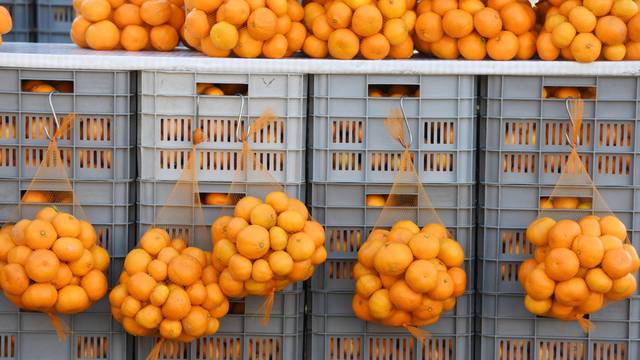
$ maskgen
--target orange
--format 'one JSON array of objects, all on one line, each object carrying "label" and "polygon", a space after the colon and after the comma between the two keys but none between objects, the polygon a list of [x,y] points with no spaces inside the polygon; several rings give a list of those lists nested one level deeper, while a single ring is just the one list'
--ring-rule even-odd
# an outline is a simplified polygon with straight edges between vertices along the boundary
[{"label": "orange", "polygon": [[454,240],[450,239],[445,240],[440,242],[440,249],[438,254],[438,258],[448,267],[461,266],[464,261],[464,252],[462,248],[459,243]]},{"label": "orange", "polygon": [[630,254],[626,250],[622,249],[613,249],[605,252],[602,260],[601,267],[610,278],[614,280],[618,279],[624,276],[630,272],[634,267],[634,261]]},{"label": "orange", "polygon": [[601,230],[603,235],[611,235],[616,237],[619,239],[623,240],[627,238],[627,230],[625,224],[616,217],[612,215],[608,215],[601,218],[600,223]]},{"label": "orange", "polygon": [[368,299],[375,291],[382,288],[382,283],[379,277],[375,275],[364,275],[356,280],[355,289],[356,294]]},{"label": "orange", "polygon": [[144,1],[140,7],[140,16],[143,21],[148,24],[152,26],[156,26],[164,24],[169,21],[171,15],[171,11],[170,2],[167,0],[148,0]]},{"label": "orange", "polygon": [[362,298],[357,293],[353,296],[352,305],[352,311],[358,318],[362,320],[369,321],[373,320],[370,314],[368,299]]},{"label": "orange", "polygon": [[598,59],[600,55],[601,49],[601,43],[599,39],[594,35],[590,33],[583,33],[576,35],[571,45],[571,50],[577,62],[592,62]]},{"label": "orange", "polygon": [[408,244],[412,251],[413,255],[416,259],[424,259],[426,260],[436,258],[440,250],[440,241],[433,236],[421,232],[413,236],[410,240]]},{"label": "orange", "polygon": [[95,50],[112,50],[119,44],[120,36],[119,29],[111,21],[103,20],[92,24],[88,27],[85,33],[85,41],[89,47]]},{"label": "orange", "polygon": [[19,245],[10,249],[7,253],[7,263],[12,264],[17,264],[24,265],[32,252],[32,250],[28,247],[23,245]]},{"label": "orange", "polygon": [[[571,43],[576,34],[576,30],[571,23],[565,21],[564,23],[557,25],[553,30],[551,34],[551,40],[554,46],[558,48],[564,48],[568,47]],[[575,201],[575,205],[572,204],[571,207],[566,207],[559,202],[563,198],[558,198],[553,200],[554,206],[555,208],[562,209],[568,208],[573,209],[577,208],[578,202],[577,198],[567,198]]]},{"label": "orange", "polygon": [[72,281],[73,275],[73,274],[70,269],[65,263],[61,263],[59,267],[57,272],[56,277],[52,282],[53,285],[58,289],[59,289],[67,285]]},{"label": "orange", "polygon": [[591,292],[587,298],[580,304],[575,309],[580,313],[594,313],[598,311],[603,307],[604,303],[604,295],[600,293],[595,292]]},{"label": "orange", "polygon": [[52,249],[58,258],[63,261],[74,261],[78,259],[82,256],[85,249],[81,241],[75,238],[67,237],[59,237],[54,243]]},{"label": "orange", "polygon": [[90,249],[96,244],[97,240],[97,234],[94,227],[89,223],[83,220],[80,220],[80,232],[77,237],[83,244],[84,248]]},{"label": "orange", "polygon": [[392,59],[408,59],[412,57],[415,49],[413,41],[411,35],[405,39],[405,41],[397,45],[391,45],[388,57]]},{"label": "orange", "polygon": [[[201,10],[207,13],[211,13],[215,11],[222,4],[222,0],[207,0],[209,1],[201,0],[185,0],[186,9],[189,10],[196,8]],[[175,4],[178,5],[180,4]]]},{"label": "orange", "polygon": [[435,288],[430,291],[428,295],[431,299],[443,301],[452,296],[455,290],[455,285],[453,279],[449,273],[443,271],[439,271],[437,275]]},{"label": "orange", "polygon": [[26,240],[25,239],[25,232],[26,228],[31,224],[31,220],[26,219],[22,219],[15,224],[11,229],[9,233],[11,237],[16,245],[24,245]]},{"label": "orange", "polygon": [[11,15],[8,10],[4,7],[0,7],[0,34],[5,34],[11,31],[12,27],[12,20]]},{"label": "orange", "polygon": [[415,28],[415,32],[418,37],[423,40],[429,42],[433,42],[437,41],[441,39],[444,33],[442,25],[442,20],[440,16],[434,12],[429,11],[419,15],[416,21]]},{"label": "orange", "polygon": [[554,15],[548,15],[544,23],[544,27],[543,29],[547,32],[551,33],[555,27],[567,21],[566,17],[560,14],[556,14]]},{"label": "orange", "polygon": [[297,1],[293,0],[289,0],[289,4],[287,13],[293,22],[299,22],[303,21],[304,17],[305,14],[304,9]]},{"label": "orange", "polygon": [[256,259],[261,257],[266,254],[270,247],[269,238],[269,233],[265,228],[255,225],[250,225],[241,231],[238,235],[236,242],[238,252],[249,259]]},{"label": "orange", "polygon": [[[253,39],[261,41],[267,40],[276,34],[277,20],[277,16],[274,12],[267,8],[259,8],[252,12],[247,19],[247,29],[249,34]],[[236,205],[236,209],[238,209],[238,205],[243,206],[247,205],[247,209],[242,209],[243,218],[248,221],[251,220],[245,216],[250,216],[250,212],[253,208],[261,203],[261,201],[255,198],[249,197],[245,197]],[[246,204],[241,204],[242,200],[247,199]],[[237,216],[241,215],[235,214]]]},{"label": "orange", "polygon": [[552,300],[549,298],[539,300],[533,299],[530,295],[526,295],[524,299],[524,305],[527,310],[532,313],[536,315],[543,315],[549,311],[552,305]]},{"label": "orange", "polygon": [[294,261],[302,261],[310,258],[313,254],[315,250],[315,245],[312,238],[308,235],[304,233],[297,233],[292,235],[289,239],[287,246],[286,251],[290,254]]},{"label": "orange", "polygon": [[[184,29],[189,35],[199,39],[204,38],[209,32],[209,23],[207,15],[204,11],[197,9],[193,9],[187,13],[184,19]],[[220,23],[226,23],[225,21]]]},{"label": "orange", "polygon": [[[400,220],[393,224],[390,233],[391,233],[395,230],[400,229],[404,229],[409,230],[412,236],[420,232],[420,228],[416,224],[411,221],[407,220]],[[394,85],[390,87],[389,93],[392,94],[399,93],[403,94],[407,92],[406,87],[398,85]]]},{"label": "orange", "polygon": [[[220,7],[218,11],[223,14],[222,18],[217,21],[226,21],[232,24],[237,25],[241,25],[246,22],[249,22],[248,18],[250,17],[251,9],[249,5],[246,1],[242,0],[230,0],[223,3]],[[261,8],[272,13],[272,11],[266,8]]]},{"label": "orange", "polygon": [[207,256],[210,255],[206,253],[200,249],[196,247],[187,247],[186,249],[182,250],[181,254],[186,255],[188,255],[194,257],[199,262],[202,267],[205,267],[207,264]]},{"label": "orange", "polygon": [[127,296],[128,295],[127,293],[126,286],[122,284],[117,284],[111,291],[109,295],[109,301],[112,308],[115,307],[120,308],[124,300]]},{"label": "orange", "polygon": [[511,60],[517,55],[518,49],[519,44],[517,36],[512,32],[508,31],[501,31],[496,37],[489,39],[486,45],[487,52],[490,58],[494,60]]},{"label": "orange", "polygon": [[637,3],[632,0],[619,0],[614,2],[610,11],[612,15],[618,17],[626,23],[637,14],[640,9]]},{"label": "orange", "polygon": [[443,310],[443,302],[430,299],[428,296],[422,296],[421,305],[412,312],[413,316],[423,319],[430,319],[435,318],[439,316]]},{"label": "orange", "polygon": [[158,284],[153,290],[149,296],[149,302],[154,305],[157,306],[162,306],[166,301],[169,295],[170,291],[169,287],[163,284]]},{"label": "orange", "polygon": [[560,5],[558,9],[559,13],[566,17],[568,17],[569,14],[572,9],[580,5],[581,5],[581,1],[577,0],[567,0],[560,4]]},{"label": "orange", "polygon": [[350,7],[344,3],[335,1],[331,3],[328,7],[326,12],[326,16],[328,24],[334,29],[343,29],[349,27],[350,23],[351,23],[352,11]]},{"label": "orange", "polygon": [[627,23],[628,36],[631,42],[636,42],[640,41],[640,14],[637,14],[631,18]]},{"label": "orange", "polygon": [[110,3],[106,0],[83,0],[80,9],[80,13],[84,18],[93,23],[101,21],[106,19],[110,16],[111,12],[111,7]]},{"label": "orange", "polygon": [[411,323],[411,316],[409,312],[397,309],[394,309],[389,317],[382,320],[382,324],[386,326],[398,327]]},{"label": "orange", "polygon": [[228,240],[224,239],[215,244],[214,249],[212,255],[214,259],[215,259],[224,265],[227,265],[229,260],[237,251],[235,245]]},{"label": "orange", "polygon": [[293,233],[298,232],[303,230],[305,225],[305,219],[301,216],[299,212],[292,210],[286,210],[278,215],[277,220],[277,225],[289,233]]},{"label": "orange", "polygon": [[80,15],[77,15],[73,21],[71,25],[70,33],[70,37],[73,43],[83,48],[87,48],[88,46],[85,39],[85,33],[91,22],[90,22]]},{"label": "orange", "polygon": [[447,271],[453,281],[454,287],[454,291],[452,295],[453,297],[457,297],[461,296],[464,292],[466,288],[466,280],[467,282],[466,273],[462,268],[458,267],[453,267]]},{"label": "orange", "polygon": [[286,276],[292,272],[293,268],[294,262],[291,256],[287,252],[281,251],[275,251],[269,255],[268,261],[271,268],[274,274],[278,276]]},{"label": "orange", "polygon": [[205,285],[209,285],[208,284],[217,282],[218,273],[216,269],[211,265],[209,265],[203,269],[202,274],[202,280],[204,284]]},{"label": "orange", "polygon": [[178,35],[176,31],[172,26],[168,25],[160,25],[152,28],[150,34],[150,42],[152,46],[155,50],[162,51],[170,51],[174,49],[177,45],[179,41]]},{"label": "orange", "polygon": [[380,274],[379,276],[382,282],[384,288],[389,289],[390,289],[392,285],[400,279],[400,277],[399,276],[395,276],[389,275]]},{"label": "orange", "polygon": [[230,258],[228,266],[228,270],[232,277],[237,281],[245,281],[251,278],[252,268],[252,264],[250,260],[243,256],[239,254],[235,254]]},{"label": "orange", "polygon": [[92,270],[84,276],[81,280],[81,286],[85,291],[90,301],[95,302],[101,299],[107,293],[108,283],[107,279],[104,273],[98,270]]},{"label": "orange", "polygon": [[[220,240],[226,237],[226,228],[232,218],[229,216],[222,216],[217,218],[214,222],[211,227],[211,237],[214,244]],[[212,29],[213,31],[213,26]],[[212,37],[213,40],[213,36]]]},{"label": "orange", "polygon": [[[553,208],[553,204],[551,200],[548,198],[541,198],[540,201],[539,205],[540,209],[551,209]],[[544,98],[548,97],[546,90],[547,89],[543,89],[543,96]]]},{"label": "orange", "polygon": [[166,279],[167,275],[167,264],[159,260],[155,259],[150,262],[148,266],[147,271],[156,281],[163,281]]},{"label": "orange", "polygon": [[485,6],[483,2],[479,0],[462,0],[459,5],[460,9],[461,9],[473,15],[485,8]]},{"label": "orange", "polygon": [[178,31],[180,31],[184,23],[185,15],[185,13],[183,9],[173,4],[170,5],[171,11],[171,16],[168,22],[168,24]]},{"label": "orange", "polygon": [[383,27],[383,33],[391,45],[397,45],[405,41],[409,36],[409,34],[402,19],[397,18],[395,19],[390,19],[386,21]]},{"label": "orange", "polygon": [[550,298],[554,293],[555,283],[546,273],[543,269],[535,268],[537,269],[532,270],[526,280],[524,288],[527,294],[531,297],[536,300],[542,300]]},{"label": "orange", "polygon": [[626,46],[623,44],[616,45],[608,45],[604,46],[603,51],[603,55],[605,60],[614,61],[619,61],[624,60],[626,52]]},{"label": "orange", "polygon": [[595,28],[595,34],[599,40],[600,40],[606,45],[615,45],[622,44],[625,42],[627,34],[627,28],[624,22],[619,18],[615,16],[609,15],[598,19],[597,24]]},{"label": "orange", "polygon": [[297,212],[302,216],[305,221],[309,218],[309,213],[307,209],[305,204],[299,200],[294,198],[290,198],[288,204],[288,210],[296,211]]},{"label": "orange", "polygon": [[356,281],[357,280],[361,277],[369,274],[376,275],[374,271],[373,270],[368,268],[361,264],[361,263],[357,262],[354,267],[353,272],[353,277]]},{"label": "orange", "polygon": [[393,310],[393,305],[391,301],[390,296],[389,290],[385,289],[379,289],[371,295],[368,302],[369,312],[371,316],[376,319],[382,319],[386,318],[390,316]]},{"label": "orange", "polygon": [[155,256],[164,248],[169,247],[170,243],[169,239],[164,237],[164,235],[155,229],[151,229],[144,234],[140,240],[140,245],[145,251],[151,255]]},{"label": "orange", "polygon": [[202,266],[197,259],[189,255],[182,254],[169,261],[167,272],[168,277],[173,283],[184,286],[188,286],[200,279],[202,272]]},{"label": "orange", "polygon": [[225,297],[222,291],[217,283],[212,283],[205,286],[206,293],[206,297],[204,302],[202,306],[207,309],[213,309],[220,305],[225,301]]},{"label": "orange", "polygon": [[599,237],[586,235],[579,235],[574,241],[572,245],[572,249],[580,261],[580,265],[585,268],[593,268],[600,264],[605,252],[604,247]]},{"label": "orange", "polygon": [[135,317],[136,322],[141,326],[147,329],[154,329],[158,327],[163,319],[161,310],[157,307],[153,305],[147,305],[138,311]]},{"label": "orange", "polygon": [[2,233],[0,233],[0,262],[6,262],[8,253],[15,245],[13,241],[9,235]]},{"label": "orange", "polygon": [[584,0],[583,5],[592,12],[595,16],[600,17],[608,14],[615,0]]},{"label": "orange", "polygon": [[57,236],[58,236],[54,227],[51,223],[36,219],[29,223],[24,232],[24,236],[25,244],[32,249],[48,249],[55,243]]},{"label": "orange", "polygon": [[534,259],[527,259],[521,263],[518,269],[518,280],[523,287],[529,274],[536,268],[538,264],[536,260]]},{"label": "orange", "polygon": [[181,320],[184,333],[190,336],[199,337],[205,334],[208,324],[208,319],[210,315],[205,309],[199,306],[193,306],[190,311],[185,318]]},{"label": "orange", "polygon": [[615,301],[624,299],[632,295],[636,292],[637,288],[637,282],[635,278],[632,274],[627,274],[620,278],[613,281],[612,289],[604,295],[608,298],[607,299]]},{"label": "orange", "polygon": [[562,219],[557,222],[549,229],[548,236],[548,243],[550,248],[571,248],[572,241],[582,232],[579,224],[572,220]]},{"label": "orange", "polygon": [[555,299],[562,304],[570,306],[575,306],[579,305],[588,298],[589,294],[589,290],[586,283],[583,279],[575,277],[565,281],[557,282],[555,289]]},{"label": "orange", "polygon": [[83,276],[89,272],[94,266],[92,253],[88,250],[86,248],[83,252],[82,256],[78,259],[72,262],[68,262],[68,265],[74,275],[79,276]]},{"label": "orange", "polygon": [[29,279],[25,270],[22,265],[16,264],[8,264],[0,268],[0,288],[7,294],[19,296],[22,295],[29,285]]},{"label": "orange", "polygon": [[457,9],[452,9],[445,13],[442,19],[442,26],[445,33],[449,36],[455,38],[461,38],[466,36],[472,32],[474,27],[474,21],[473,16],[469,13],[463,10]]},{"label": "orange", "polygon": [[133,318],[129,317],[123,317],[122,321],[122,325],[125,331],[129,334],[136,336],[147,336],[151,334],[151,330],[145,328],[138,324]]},{"label": "orange", "polygon": [[601,234],[599,219],[597,216],[590,215],[582,218],[578,222],[580,226],[583,235],[586,235],[599,237]]},{"label": "orange", "polygon": [[142,302],[148,301],[150,295],[158,283],[147,273],[138,273],[131,276],[130,281],[128,281],[127,286],[128,293],[136,299]]},{"label": "orange", "polygon": [[595,29],[597,21],[596,17],[590,10],[583,6],[577,6],[571,9],[568,15],[568,19],[575,28],[579,33],[584,33],[591,32]]},{"label": "orange", "polygon": [[287,210],[289,201],[288,195],[286,193],[279,191],[271,192],[265,197],[265,203],[271,206],[278,214],[283,212]]},{"label": "orange", "polygon": [[470,60],[481,60],[485,58],[486,54],[485,41],[476,33],[472,33],[458,40],[458,46],[460,53],[465,59]]},{"label": "orange", "polygon": [[527,11],[526,6],[529,6],[518,2],[513,2],[506,5],[499,11],[503,22],[503,28],[517,35],[523,34],[529,31],[534,24],[535,18],[533,22]]},{"label": "orange", "polygon": [[159,332],[162,337],[166,339],[175,339],[181,335],[182,331],[182,326],[181,321],[164,319],[160,322],[159,327]]},{"label": "orange", "polygon": [[124,263],[124,270],[131,275],[135,274],[139,272],[145,272],[149,264],[152,260],[152,258],[147,252],[142,249],[134,249],[127,254]]},{"label": "orange", "polygon": [[411,263],[413,260],[413,256],[411,250],[407,245],[399,243],[387,243],[379,250],[375,256],[374,262],[375,268],[379,273],[386,275],[401,275]]},{"label": "orange", "polygon": [[286,35],[290,30],[292,25],[292,21],[288,15],[283,15],[278,17],[276,28],[276,32],[279,34]]},{"label": "orange", "polygon": [[304,53],[313,58],[322,58],[326,57],[328,53],[328,49],[326,41],[321,40],[314,36],[315,35],[310,35],[305,39],[302,50],[303,48]]},{"label": "orange", "polygon": [[402,310],[411,312],[421,306],[422,300],[422,294],[415,292],[409,287],[405,281],[400,280],[395,282],[389,290],[389,297],[395,308]]},{"label": "orange", "polygon": [[275,34],[272,38],[264,42],[262,52],[265,57],[270,58],[280,58],[285,57],[288,50],[288,44],[285,36],[281,34]]},{"label": "orange", "polygon": [[52,281],[56,278],[60,264],[58,257],[51,250],[39,249],[33,251],[26,260],[24,267],[29,278],[36,282],[48,282]]},{"label": "orange", "polygon": [[131,296],[127,296],[123,299],[122,303],[121,308],[120,308],[123,315],[126,316],[133,317],[139,311],[141,307],[141,302]]},{"label": "orange", "polygon": [[231,242],[235,242],[238,234],[245,228],[249,226],[248,222],[244,219],[240,217],[233,217],[229,222],[226,227],[226,239],[230,240]]},{"label": "orange", "polygon": [[458,7],[458,2],[454,0],[432,0],[431,3],[431,10],[429,11],[432,11],[436,13],[441,16],[444,16],[445,13],[450,10],[455,9]]},{"label": "orange", "polygon": [[[276,225],[277,216],[276,212],[270,205],[266,204],[260,204],[253,208],[250,214],[250,224],[261,226],[268,229]],[[286,41],[284,36],[281,37]]]},{"label": "orange", "polygon": [[299,281],[304,281],[308,279],[312,275],[314,268],[311,263],[310,259],[309,259],[297,262],[294,262],[292,271],[288,274],[288,279],[294,282]]},{"label": "orange", "polygon": [[281,250],[285,249],[288,241],[288,234],[281,228],[277,226],[273,226],[269,231],[270,246],[272,250]]},{"label": "orange", "polygon": [[623,247],[623,241],[618,238],[614,236],[610,235],[601,235],[600,239],[603,245],[605,252],[612,249],[619,249]]},{"label": "orange", "polygon": [[632,259],[632,264],[633,264],[632,268],[629,272],[636,272],[640,267],[640,259],[636,250],[634,246],[630,244],[623,244],[623,249],[628,252]]},{"label": "orange", "polygon": [[548,240],[547,241],[549,230],[557,223],[553,219],[546,217],[537,219],[529,225],[526,231],[526,240],[537,246],[543,246],[547,244]]},{"label": "orange", "polygon": [[251,273],[251,277],[254,281],[261,282],[265,282],[271,280],[273,277],[273,273],[267,261],[263,259],[257,259],[253,264]]},{"label": "orange", "polygon": [[417,19],[417,15],[416,14],[413,10],[410,10],[406,12],[405,13],[401,18],[405,24],[406,29],[410,32],[412,32],[415,26],[415,23]]},{"label": "orange", "polygon": [[145,28],[141,26],[135,25],[128,25],[122,30],[121,35],[120,42],[123,48],[128,51],[139,51],[145,49],[148,45],[149,39],[149,35]]},{"label": "orange", "polygon": [[497,36],[500,32],[502,28],[502,20],[499,12],[489,7],[485,7],[477,12],[473,16],[473,21],[476,31],[482,36],[486,38],[491,38]]},{"label": "orange", "polygon": [[325,9],[321,4],[313,2],[309,2],[304,7],[304,17],[303,21],[307,28],[311,28],[312,24],[316,17],[320,15],[325,13]]},{"label": "orange", "polygon": [[376,255],[381,248],[385,245],[385,239],[372,239],[365,242],[360,248],[358,252],[358,262],[362,264],[368,268],[373,268]]},{"label": "orange", "polygon": [[578,272],[580,265],[579,259],[573,251],[565,248],[556,248],[550,250],[545,259],[544,266],[545,264],[545,271],[552,280],[559,281],[565,281],[575,276]]},{"label": "orange", "polygon": [[303,232],[310,236],[313,240],[316,247],[321,246],[324,244],[326,236],[324,227],[316,221],[306,221],[303,230]]},{"label": "orange", "polygon": [[407,8],[405,0],[380,0],[376,3],[383,16],[388,19],[398,18],[402,16],[405,12]]},{"label": "orange", "polygon": [[245,291],[243,282],[238,280],[234,279],[229,269],[226,269],[221,272],[219,279],[219,285],[223,293],[228,296],[235,297],[240,297],[244,296]]},{"label": "orange", "polygon": [[424,293],[431,291],[437,284],[437,270],[433,264],[426,260],[416,260],[410,264],[404,275],[404,278],[408,286],[412,288],[415,292]]},{"label": "orange", "polygon": [[25,308],[34,310],[39,309],[44,310],[53,308],[57,300],[58,294],[54,286],[48,283],[37,283],[29,286],[22,295],[21,300],[22,304]]},{"label": "orange", "polygon": [[613,284],[613,280],[600,268],[595,268],[588,271],[585,278],[586,282],[588,286],[591,291],[600,293],[604,293],[608,292],[611,288]]},{"label": "orange", "polygon": [[340,29],[333,32],[328,39],[328,50],[333,58],[346,60],[354,58],[357,54],[360,46],[358,37],[350,29]]},{"label": "orange", "polygon": [[186,291],[180,287],[175,287],[170,290],[169,295],[166,300],[161,309],[164,317],[169,320],[180,320],[184,318],[188,315],[191,310],[191,306],[190,301],[188,295]]}]

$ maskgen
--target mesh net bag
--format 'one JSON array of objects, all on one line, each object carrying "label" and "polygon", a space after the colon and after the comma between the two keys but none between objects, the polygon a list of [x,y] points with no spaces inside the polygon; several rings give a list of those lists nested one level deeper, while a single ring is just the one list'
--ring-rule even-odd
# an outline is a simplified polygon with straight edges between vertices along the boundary
[{"label": "mesh net bag", "polygon": [[429,335],[422,327],[436,323],[442,313],[454,309],[457,298],[464,293],[466,285],[466,274],[463,268],[464,250],[442,223],[417,175],[409,148],[413,137],[410,132],[408,142],[404,130],[404,114],[395,109],[384,124],[390,136],[405,149],[396,167],[397,172],[390,192],[370,234],[358,252],[358,261],[354,268],[355,290],[352,306],[355,315],[361,319],[395,327],[404,327],[417,338],[423,340]]},{"label": "mesh net bag", "polygon": [[561,169],[561,174],[550,196],[540,199],[540,216],[528,226],[525,239],[535,247],[534,257],[523,262],[519,269],[518,278],[526,293],[524,305],[527,310],[536,315],[556,318],[562,320],[577,321],[584,331],[588,332],[593,326],[587,315],[598,311],[608,303],[628,298],[636,292],[636,279],[634,274],[640,266],[640,259],[628,239],[626,225],[611,212],[605,200],[598,191],[576,150],[582,125],[583,101],[572,99],[566,101],[573,130],[566,137],[572,148]]}]

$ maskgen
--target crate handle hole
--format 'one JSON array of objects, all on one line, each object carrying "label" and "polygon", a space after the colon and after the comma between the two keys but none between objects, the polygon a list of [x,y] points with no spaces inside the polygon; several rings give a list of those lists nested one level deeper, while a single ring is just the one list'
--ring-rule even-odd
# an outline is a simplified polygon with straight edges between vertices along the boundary
[{"label": "crate handle hole", "polygon": [[403,97],[420,97],[420,85],[391,84],[368,84],[368,97],[394,97],[398,98]]},{"label": "crate handle hole", "polygon": [[541,196],[539,200],[539,205],[540,209],[572,210],[588,210],[592,209],[592,198],[586,197],[554,196],[556,197]]},{"label": "crate handle hole", "polygon": [[22,190],[21,193],[21,203],[49,203],[66,204],[70,204],[74,202],[74,197],[73,192],[69,191],[52,191],[30,190]]},{"label": "crate handle hole", "polygon": [[235,96],[237,95],[248,96],[248,85],[241,83],[207,83],[197,82],[195,91],[197,95],[214,96]]},{"label": "crate handle hole", "polygon": [[597,89],[595,86],[591,87],[587,87],[551,86],[544,86],[542,90],[542,98],[549,99],[565,99],[569,98],[592,99],[596,98]]},{"label": "crate handle hole", "polygon": [[206,193],[200,192],[200,202],[204,205],[227,206],[232,206],[236,205],[241,198],[245,196],[245,194],[239,193]]},{"label": "crate handle hole", "polygon": [[44,93],[48,94],[53,91],[64,93],[74,93],[74,85],[73,81],[63,81],[41,80],[33,79],[31,80],[21,80],[21,88],[23,92]]}]

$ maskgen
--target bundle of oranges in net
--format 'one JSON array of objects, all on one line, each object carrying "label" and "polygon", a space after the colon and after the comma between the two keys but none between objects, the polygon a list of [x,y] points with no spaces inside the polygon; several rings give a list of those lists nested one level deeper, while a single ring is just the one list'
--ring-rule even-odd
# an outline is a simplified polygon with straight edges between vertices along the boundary
[{"label": "bundle of oranges in net", "polygon": [[637,285],[633,274],[640,266],[640,261],[634,247],[624,241],[627,237],[626,227],[617,217],[610,215],[600,218],[593,215],[582,217],[578,222],[566,219],[556,221],[548,217],[539,218],[529,225],[526,232],[526,239],[535,246],[535,257],[524,261],[519,268],[518,277],[526,293],[524,301],[525,308],[533,314],[567,320],[583,320],[584,315],[597,312],[605,305],[605,301],[616,301],[625,299],[635,293]]},{"label": "bundle of oranges in net", "polygon": [[216,333],[219,327],[219,319],[228,312],[229,303],[218,285],[218,272],[211,264],[211,255],[195,247],[190,247],[181,239],[172,239],[164,229],[152,228],[143,235],[140,241],[140,247],[130,251],[126,257],[118,285],[113,288],[109,295],[113,317],[122,324],[126,331],[135,336],[159,335],[161,339],[189,342],[199,337]]},{"label": "bundle of oranges in net", "polygon": [[640,60],[640,8],[637,3],[631,0],[554,0],[538,5],[545,9],[545,20],[537,41],[537,51],[540,58],[544,60],[554,60],[561,57],[567,60],[574,60],[580,62],[590,62],[602,59],[616,61],[625,59],[632,60]]},{"label": "bundle of oranges in net", "polygon": [[379,322],[388,326],[403,326],[409,328],[416,326],[426,326],[437,322],[442,312],[452,310],[456,303],[456,298],[463,294],[466,286],[466,273],[461,267],[464,261],[464,251],[457,241],[451,238],[446,228],[439,224],[428,224],[422,230],[414,222],[402,220],[395,223],[390,230],[374,229],[358,252],[358,261],[354,268],[355,290],[352,306],[355,315],[362,320]]},{"label": "bundle of oranges in net", "polygon": [[286,288],[292,282],[304,281],[312,276],[315,267],[326,260],[327,253],[324,247],[325,233],[323,226],[310,219],[308,211],[302,202],[282,192],[272,192],[267,195],[264,202],[255,197],[247,196],[238,201],[234,209],[234,217],[224,216],[217,219],[210,228],[214,247],[212,261],[215,268],[220,271],[219,284],[224,294],[230,297],[239,298],[249,295],[264,296]]},{"label": "bundle of oranges in net", "polygon": [[0,45],[2,45],[2,35],[9,33],[11,30],[13,25],[11,16],[9,12],[4,6],[0,6]]},{"label": "bundle of oranges in net", "polygon": [[185,44],[212,57],[226,57],[234,54],[239,57],[248,58],[256,58],[261,56],[269,58],[280,58],[294,54],[300,50],[306,35],[306,30],[300,22],[303,18],[304,12],[301,6],[294,0],[216,0],[212,1],[194,0],[186,0],[185,5],[187,13],[182,35]]},{"label": "bundle of oranges in net", "polygon": [[5,225],[0,232],[0,287],[7,298],[18,307],[22,309],[46,312],[53,317],[53,313],[71,314],[85,311],[94,303],[101,299],[107,293],[108,283],[105,273],[109,266],[110,259],[107,251],[97,244],[97,235],[93,226],[85,221],[79,220],[69,213],[60,212],[50,206],[40,210],[33,220],[23,219],[12,225]]},{"label": "bundle of oranges in net", "polygon": [[185,17],[182,0],[131,0],[73,0],[73,6],[78,15],[73,21],[70,31],[71,40],[80,47],[98,50],[107,50],[122,49],[130,51],[148,50],[167,51],[173,50],[179,43],[179,32],[184,22]]},{"label": "bundle of oranges in net", "polygon": [[535,54],[536,35],[533,30],[536,24],[536,14],[527,1],[515,0],[489,0],[485,2],[478,0],[422,0],[417,7],[418,17],[415,24],[416,47],[419,51],[426,54],[430,53],[435,57],[445,59],[455,59],[460,56],[470,60],[482,60],[487,56],[494,60],[510,60],[514,59],[525,60],[532,58]]},{"label": "bundle of oranges in net", "polygon": [[416,13],[412,10],[415,6],[415,0],[381,0],[375,1],[365,0],[324,1],[316,0],[305,5],[305,16],[304,21],[310,34],[305,41],[303,50],[308,56],[316,58],[323,58],[328,55],[337,59],[352,59],[359,54],[366,59],[382,59],[386,58],[405,59],[412,57],[414,52],[414,43],[411,36],[416,22]]}]

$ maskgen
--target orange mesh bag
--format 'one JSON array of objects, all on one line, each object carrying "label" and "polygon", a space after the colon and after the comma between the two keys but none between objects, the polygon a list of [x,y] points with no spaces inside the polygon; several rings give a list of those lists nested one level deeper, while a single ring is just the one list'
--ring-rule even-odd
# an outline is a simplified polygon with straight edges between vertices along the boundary
[{"label": "orange mesh bag", "polygon": [[220,286],[224,294],[233,298],[242,298],[249,295],[256,296],[267,296],[264,305],[265,316],[263,324],[268,322],[275,292],[286,288],[292,283],[308,280],[312,275],[315,267],[326,260],[327,254],[324,244],[325,238],[325,229],[320,224],[312,219],[304,203],[286,193],[283,186],[276,181],[263,163],[260,154],[249,150],[248,140],[263,133],[277,119],[272,112],[268,111],[250,125],[242,139],[243,146],[239,157],[241,163],[234,175],[230,193],[246,195],[237,202],[231,211],[215,220],[211,227],[211,238],[213,246],[212,263],[220,273]]},{"label": "orange mesh bag", "polygon": [[640,259],[627,237],[627,227],[611,211],[593,183],[576,149],[582,124],[583,100],[567,100],[572,129],[570,143],[572,147],[571,152],[561,170],[561,175],[549,197],[540,200],[540,216],[527,227],[526,238],[535,248],[535,257],[523,262],[519,269],[518,278],[526,293],[524,301],[525,308],[533,314],[571,321],[577,321],[586,333],[594,326],[584,317],[600,310],[609,302],[626,299],[636,292],[636,279],[634,274],[640,266]]},{"label": "orange mesh bag", "polygon": [[[182,343],[188,343],[199,337],[212,335],[216,333],[219,327],[219,319],[228,313],[229,303],[218,284],[219,273],[212,265],[210,254],[197,247],[189,246],[182,237],[183,233],[174,233],[173,238],[166,230],[159,227],[151,227],[142,236],[138,246],[127,254],[118,284],[109,294],[112,315],[124,328],[130,334],[136,336],[153,336],[158,339],[146,359],[156,359]],[[204,223],[196,175],[195,161],[197,144],[202,141],[202,133],[197,129],[193,135],[194,143],[188,157],[186,165],[165,204],[158,213],[154,223],[196,225]]]},{"label": "orange mesh bag", "polygon": [[[51,140],[43,156],[40,164],[12,219],[17,221],[13,224],[4,225],[0,231],[0,287],[5,297],[22,310],[43,312],[47,314],[60,340],[65,340],[66,328],[55,314],[73,314],[86,311],[91,305],[105,296],[108,288],[108,281],[105,274],[109,267],[110,259],[108,252],[97,243],[98,238],[95,228],[86,220],[86,216],[73,193],[73,189],[68,176],[68,168],[72,166],[70,150],[58,148],[57,140],[61,138],[70,139],[75,118],[73,114],[66,115],[60,124],[54,110],[54,124],[42,123],[40,130]],[[35,218],[21,218],[27,210],[35,213]],[[43,203],[57,203],[59,207],[39,205]]]},{"label": "orange mesh bag", "polygon": [[424,341],[428,334],[422,327],[436,323],[442,313],[454,309],[457,297],[463,295],[466,285],[466,273],[463,269],[464,250],[442,223],[433,207],[430,199],[419,179],[409,149],[412,137],[410,133],[408,143],[404,134],[405,116],[395,109],[385,123],[385,127],[392,138],[404,147],[404,153],[395,167],[398,172],[385,203],[372,231],[358,252],[358,261],[354,268],[355,290],[352,305],[355,315],[363,320],[381,323],[388,326],[404,327],[417,338]]}]

